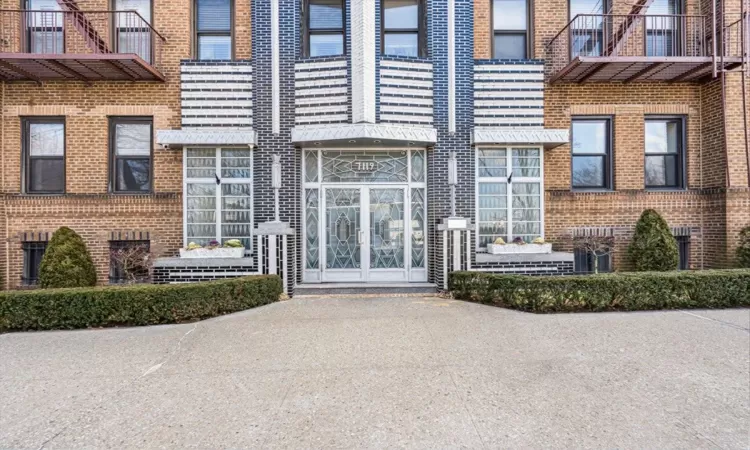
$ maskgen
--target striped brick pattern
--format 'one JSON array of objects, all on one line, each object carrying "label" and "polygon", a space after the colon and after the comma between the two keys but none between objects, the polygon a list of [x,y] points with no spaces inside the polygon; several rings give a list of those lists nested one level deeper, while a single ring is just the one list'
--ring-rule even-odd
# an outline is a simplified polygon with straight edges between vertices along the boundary
[{"label": "striped brick pattern", "polygon": [[347,70],[347,60],[343,58],[317,58],[303,62],[295,63],[295,121],[296,125],[347,123],[349,119],[349,102]]},{"label": "striped brick pattern", "polygon": [[433,122],[433,67],[431,62],[410,59],[401,59],[389,57],[380,60],[380,122],[431,126]]},{"label": "striped brick pattern", "polygon": [[249,60],[242,61],[181,61],[181,101],[182,127],[230,127],[234,128],[253,127],[252,66]]},{"label": "striped brick pattern", "polygon": [[488,61],[475,64],[474,69],[474,123],[478,126],[521,127],[531,127],[542,128],[544,124],[544,64],[533,60],[527,63],[523,62],[514,62]]}]

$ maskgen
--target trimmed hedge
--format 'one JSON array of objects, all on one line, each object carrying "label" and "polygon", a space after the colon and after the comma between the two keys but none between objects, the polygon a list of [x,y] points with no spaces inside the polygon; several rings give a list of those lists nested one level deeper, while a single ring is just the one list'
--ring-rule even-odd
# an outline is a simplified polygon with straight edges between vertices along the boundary
[{"label": "trimmed hedge", "polygon": [[750,270],[707,270],[691,272],[655,272],[621,273],[581,276],[537,276],[503,275],[474,272],[453,272],[450,277],[450,288],[455,298],[537,313],[592,311],[615,311],[704,308],[750,307]]},{"label": "trimmed hedge", "polygon": [[136,326],[193,321],[256,307],[277,301],[283,289],[279,276],[249,276],[224,280],[195,283],[166,285],[141,285],[11,291],[0,292],[0,332],[30,330],[68,329],[113,326]]}]

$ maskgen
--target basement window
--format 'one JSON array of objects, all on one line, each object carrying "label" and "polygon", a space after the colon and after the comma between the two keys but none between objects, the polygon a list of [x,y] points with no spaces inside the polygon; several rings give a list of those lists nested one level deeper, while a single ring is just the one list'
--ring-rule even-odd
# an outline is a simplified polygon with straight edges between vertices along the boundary
[{"label": "basement window", "polygon": [[21,282],[22,286],[35,286],[38,284],[39,268],[47,246],[47,242],[42,241],[40,242],[22,242],[23,260],[23,268]]}]

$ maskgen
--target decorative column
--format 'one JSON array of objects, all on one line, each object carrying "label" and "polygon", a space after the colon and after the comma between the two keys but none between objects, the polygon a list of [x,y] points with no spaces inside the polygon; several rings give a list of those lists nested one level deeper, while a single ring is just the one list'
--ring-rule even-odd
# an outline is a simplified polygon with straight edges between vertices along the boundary
[{"label": "decorative column", "polygon": [[359,0],[351,2],[351,48],[352,104],[352,123],[375,123],[375,109],[376,101],[375,97],[376,83],[375,76],[376,44],[375,19],[376,9],[374,0]]}]

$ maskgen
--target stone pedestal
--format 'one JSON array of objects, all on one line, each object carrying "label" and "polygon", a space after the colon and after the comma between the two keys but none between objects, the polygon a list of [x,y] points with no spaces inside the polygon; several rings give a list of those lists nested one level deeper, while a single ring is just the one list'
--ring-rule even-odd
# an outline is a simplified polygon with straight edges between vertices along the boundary
[{"label": "stone pedestal", "polygon": [[271,221],[258,224],[256,229],[257,243],[258,272],[264,274],[279,275],[282,279],[284,292],[288,294],[289,276],[288,270],[289,252],[289,236],[294,234],[294,230],[290,228],[288,223],[284,222]]},{"label": "stone pedestal", "polygon": [[448,290],[448,277],[450,272],[465,270],[471,270],[471,239],[472,225],[469,219],[460,217],[449,217],[444,219],[438,227],[442,237],[442,270],[443,268],[442,281],[439,287],[444,290]]}]

